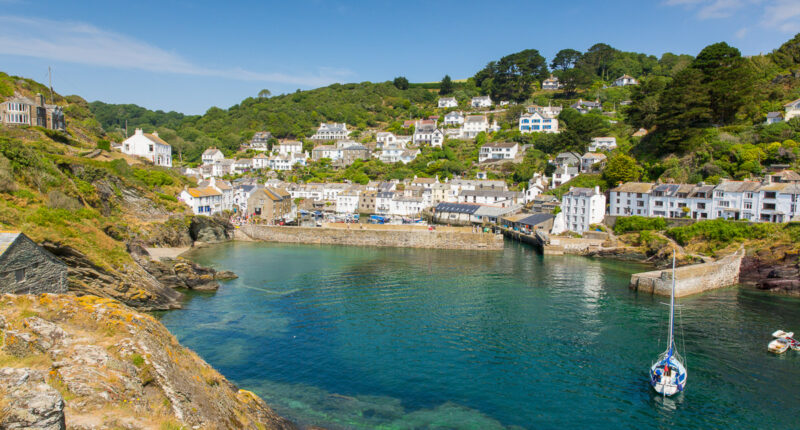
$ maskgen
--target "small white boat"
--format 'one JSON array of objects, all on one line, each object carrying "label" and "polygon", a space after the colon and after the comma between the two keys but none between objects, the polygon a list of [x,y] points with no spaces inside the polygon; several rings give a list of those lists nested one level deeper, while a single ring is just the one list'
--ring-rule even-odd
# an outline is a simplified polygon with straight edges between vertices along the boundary
[{"label": "small white boat", "polygon": [[659,355],[657,359],[652,365],[650,371],[650,382],[655,391],[665,396],[671,396],[684,390],[687,382],[687,370],[683,364],[684,360],[676,350],[674,339],[674,319],[675,297],[675,253],[673,250],[673,278],[670,302],[669,330],[668,337],[667,350]]},{"label": "small white boat", "polygon": [[782,330],[778,330],[774,332],[773,332],[772,336],[775,338],[779,338],[784,339],[791,338],[795,337],[793,332],[786,332]]},{"label": "small white boat", "polygon": [[777,354],[781,354],[785,352],[790,346],[790,341],[782,338],[776,338],[771,341],[768,345],[768,351]]}]

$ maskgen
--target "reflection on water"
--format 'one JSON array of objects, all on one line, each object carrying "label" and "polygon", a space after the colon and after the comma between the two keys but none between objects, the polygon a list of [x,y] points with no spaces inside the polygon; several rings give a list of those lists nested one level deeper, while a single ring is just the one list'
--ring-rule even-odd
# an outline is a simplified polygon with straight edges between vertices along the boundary
[{"label": "reflection on water", "polygon": [[765,353],[769,333],[778,328],[792,329],[800,319],[800,300],[773,297],[754,290],[729,288],[680,301],[690,379],[686,394],[667,399],[659,398],[647,385],[647,369],[663,347],[667,310],[661,299],[628,291],[629,274],[643,268],[632,264],[573,257],[544,257],[519,244],[508,244],[504,252],[486,252],[251,244],[236,243],[198,250],[192,257],[199,262],[235,271],[241,278],[225,284],[216,295],[193,294],[185,309],[162,314],[162,320],[178,338],[239,385],[257,392],[280,413],[303,424],[337,428],[473,428],[587,426],[594,428],[640,428],[646,426],[697,428],[755,428],[767,423],[791,428],[795,420],[783,412],[800,408],[800,355],[775,357]]}]

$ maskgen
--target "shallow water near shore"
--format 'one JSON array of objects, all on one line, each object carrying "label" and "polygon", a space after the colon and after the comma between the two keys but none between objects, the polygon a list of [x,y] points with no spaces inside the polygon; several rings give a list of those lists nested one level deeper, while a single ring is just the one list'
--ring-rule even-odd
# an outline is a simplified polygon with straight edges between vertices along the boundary
[{"label": "shallow water near shore", "polygon": [[290,245],[259,243],[229,243],[195,250],[186,256],[199,263],[236,272],[240,278],[224,284],[216,294],[190,293],[184,309],[157,314],[184,346],[190,347],[233,382],[262,396],[278,413],[303,425],[317,425],[332,429],[410,428],[551,428],[555,427],[628,428],[656,427],[723,428],[797,427],[794,412],[800,409],[800,353],[791,351],[779,357],[765,352],[771,332],[779,328],[800,332],[800,299],[770,295],[746,287],[728,288],[678,300],[683,330],[676,334],[689,371],[687,392],[663,400],[647,385],[647,372],[652,360],[665,348],[667,299],[629,291],[629,274],[649,268],[638,264],[570,256],[541,256],[525,245],[509,242],[503,251],[455,251],[411,249]]}]

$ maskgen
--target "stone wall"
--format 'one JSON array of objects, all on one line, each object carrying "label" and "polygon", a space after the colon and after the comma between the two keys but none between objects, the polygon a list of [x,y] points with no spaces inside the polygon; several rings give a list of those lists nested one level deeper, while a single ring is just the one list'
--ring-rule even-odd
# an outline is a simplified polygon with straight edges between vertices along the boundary
[{"label": "stone wall", "polygon": [[[680,267],[676,269],[676,297],[686,296],[714,289],[730,286],[739,283],[740,267],[745,250],[741,249],[736,253],[714,262]],[[667,269],[635,274],[631,275],[630,288],[636,290],[648,293],[669,296],[671,291],[672,281],[672,269]]]},{"label": "stone wall", "polygon": [[269,226],[261,225],[243,225],[238,230],[243,234],[253,239],[266,241],[286,243],[325,244],[363,246],[397,247],[452,249],[493,250],[499,250],[503,248],[504,244],[502,235],[486,233],[416,230],[397,230],[359,229],[357,224],[353,224],[351,229],[310,227]]},{"label": "stone wall", "polygon": [[[66,293],[68,288],[67,273],[67,266],[62,262],[22,234],[3,254],[0,260],[0,294],[7,293],[17,294]],[[16,274],[18,270],[23,270],[23,279],[18,282]]]}]

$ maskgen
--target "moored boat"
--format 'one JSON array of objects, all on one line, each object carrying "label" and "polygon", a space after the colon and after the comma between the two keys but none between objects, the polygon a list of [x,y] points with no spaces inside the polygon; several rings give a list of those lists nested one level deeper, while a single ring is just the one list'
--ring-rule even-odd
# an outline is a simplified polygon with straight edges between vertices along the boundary
[{"label": "moored boat", "polygon": [[687,382],[687,371],[684,365],[684,361],[675,348],[674,335],[675,282],[675,253],[673,250],[672,287],[670,301],[670,311],[667,350],[659,355],[657,359],[652,365],[650,371],[650,382],[655,391],[665,396],[671,396],[684,390]]},{"label": "moored boat", "polygon": [[771,341],[768,345],[768,350],[773,353],[780,354],[784,353],[790,346],[790,341],[782,338],[776,338]]}]

